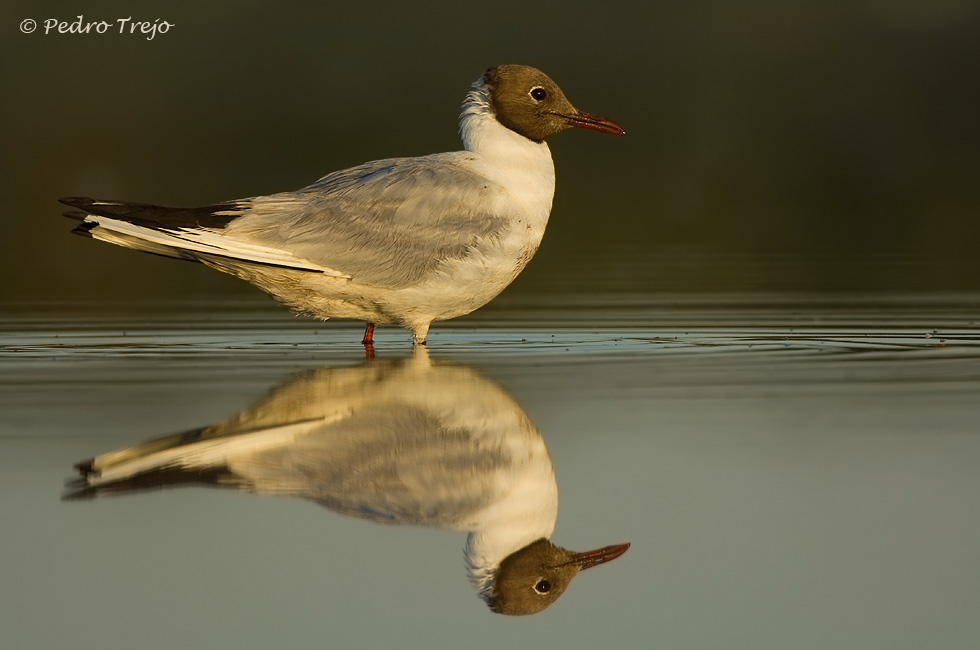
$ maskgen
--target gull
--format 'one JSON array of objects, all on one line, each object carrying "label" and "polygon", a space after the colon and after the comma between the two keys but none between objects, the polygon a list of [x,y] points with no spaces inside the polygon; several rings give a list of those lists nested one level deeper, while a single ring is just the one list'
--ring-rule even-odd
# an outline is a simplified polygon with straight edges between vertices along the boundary
[{"label": "gull", "polygon": [[500,387],[465,366],[430,361],[423,347],[410,358],[394,362],[378,361],[347,368],[324,368],[303,372],[239,414],[217,424],[110,452],[76,465],[82,477],[70,482],[66,500],[193,484],[237,489],[253,493],[305,499],[339,513],[386,524],[427,526],[466,532],[465,563],[471,582],[488,606],[500,614],[523,615],[542,611],[556,601],[579,572],[622,556],[630,544],[619,544],[577,554],[550,542],[557,516],[558,494],[552,465],[543,438],[522,409]]},{"label": "gull", "polygon": [[531,66],[503,65],[486,70],[466,96],[459,121],[463,150],[417,157],[379,160],[332,173],[300,190],[231,201],[203,207],[179,208],[80,197],[59,199],[75,209],[64,214],[82,222],[73,232],[95,239],[151,253],[198,262],[249,281],[296,311],[320,318],[351,318],[365,321],[364,345],[372,344],[375,324],[394,324],[411,330],[414,344],[425,344],[431,322],[462,316],[488,303],[516,278],[539,248],[550,213],[555,189],[555,170],[546,138],[573,126],[622,136],[626,132],[613,121],[577,110],[548,76]]}]

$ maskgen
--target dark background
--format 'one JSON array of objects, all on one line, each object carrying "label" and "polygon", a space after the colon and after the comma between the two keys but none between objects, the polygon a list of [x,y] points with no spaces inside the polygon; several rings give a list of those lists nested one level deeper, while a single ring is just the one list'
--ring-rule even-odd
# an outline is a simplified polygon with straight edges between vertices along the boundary
[{"label": "dark background", "polygon": [[[972,0],[868,0],[847,2],[763,0],[673,3],[521,2],[469,3],[305,3],[223,2],[122,3],[94,0],[84,3],[5,3],[0,11],[3,230],[0,295],[5,300],[250,295],[255,289],[202,267],[149,256],[70,235],[57,197],[78,195],[192,206],[302,187],[330,171],[376,158],[418,155],[459,148],[456,116],[469,85],[489,66],[510,62],[534,64],[555,79],[579,108],[615,119],[629,131],[625,139],[585,132],[563,133],[550,141],[559,179],[551,222],[539,255],[509,291],[959,291],[980,289],[980,5]],[[88,20],[166,20],[175,26],[148,42],[143,35],[97,34],[22,34],[19,25],[24,18],[73,20],[80,12]]]}]

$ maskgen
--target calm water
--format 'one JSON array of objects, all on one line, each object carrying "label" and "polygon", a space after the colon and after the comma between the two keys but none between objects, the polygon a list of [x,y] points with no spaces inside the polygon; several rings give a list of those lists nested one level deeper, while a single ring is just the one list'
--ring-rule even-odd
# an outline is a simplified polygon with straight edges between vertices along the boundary
[{"label": "calm water", "polygon": [[[0,574],[0,643],[4,648],[359,647],[968,648],[980,644],[980,430],[980,296],[604,296],[553,295],[522,299],[504,297],[472,317],[434,326],[426,359],[413,355],[406,331],[380,329],[375,361],[365,361],[358,324],[298,319],[264,301],[119,305],[27,304],[7,306],[0,321],[0,499],[4,522]],[[74,463],[149,440],[214,424],[254,434],[272,421],[345,423],[363,415],[400,423],[391,403],[408,395],[440,417],[439,426],[458,433],[455,450],[424,440],[400,476],[437,485],[455,504],[461,473],[483,471],[498,479],[518,466],[501,455],[481,458],[469,431],[495,432],[521,420],[533,423],[533,444],[544,444],[556,475],[559,504],[553,542],[577,551],[630,541],[626,555],[577,577],[563,596],[543,613],[520,619],[492,614],[469,583],[464,558],[465,531],[428,526],[383,524],[341,513],[356,495],[341,477],[318,499],[267,494],[287,491],[280,466],[266,493],[184,486],[64,500]],[[313,458],[314,450],[293,448],[293,459]]]}]

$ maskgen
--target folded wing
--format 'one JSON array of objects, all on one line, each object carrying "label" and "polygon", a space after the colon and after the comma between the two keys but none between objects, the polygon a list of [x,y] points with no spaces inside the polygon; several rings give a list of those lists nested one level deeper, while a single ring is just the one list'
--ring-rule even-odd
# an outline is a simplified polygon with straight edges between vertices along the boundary
[{"label": "folded wing", "polygon": [[76,233],[148,252],[194,261],[231,260],[319,273],[360,283],[393,288],[408,286],[435,272],[442,263],[462,258],[495,241],[506,222],[494,212],[506,190],[468,169],[465,151],[424,157],[383,160],[336,172],[301,190],[240,200],[198,208],[176,208],[82,198],[61,199],[78,210],[65,215],[83,220]]}]

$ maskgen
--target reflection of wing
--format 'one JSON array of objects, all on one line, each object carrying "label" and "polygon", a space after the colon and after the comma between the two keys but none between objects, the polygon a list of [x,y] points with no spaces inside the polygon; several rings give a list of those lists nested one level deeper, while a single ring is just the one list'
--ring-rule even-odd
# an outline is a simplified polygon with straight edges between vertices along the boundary
[{"label": "reflection of wing", "polygon": [[316,429],[291,443],[231,461],[230,467],[236,475],[246,477],[259,492],[284,493],[311,498],[330,508],[346,514],[390,522],[453,526],[460,517],[500,498],[507,487],[500,484],[497,473],[520,459],[511,458],[499,445],[482,446],[476,429],[449,426],[432,410],[409,403],[389,403],[383,408],[359,409],[343,420]]},{"label": "reflection of wing", "polygon": [[554,484],[551,466],[539,435],[520,409],[500,388],[466,368],[430,364],[424,353],[402,363],[379,363],[355,368],[319,370],[305,373],[272,392],[255,406],[220,424],[100,456],[79,467],[87,473],[87,481],[74,496],[186,483],[219,484],[262,493],[306,497],[345,514],[394,523],[412,523],[472,529],[478,513],[507,498],[529,470]]}]

